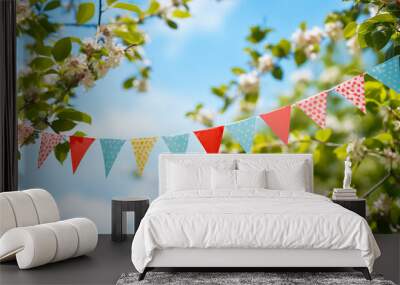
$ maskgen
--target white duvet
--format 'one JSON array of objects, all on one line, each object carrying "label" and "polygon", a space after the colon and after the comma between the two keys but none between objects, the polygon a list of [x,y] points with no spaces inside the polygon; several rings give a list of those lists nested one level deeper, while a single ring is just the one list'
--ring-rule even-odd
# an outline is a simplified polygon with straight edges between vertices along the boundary
[{"label": "white duvet", "polygon": [[338,249],[359,249],[367,267],[372,271],[374,260],[381,254],[367,222],[360,216],[335,204],[327,198],[320,195],[305,192],[249,189],[240,191],[211,193],[194,191],[173,192],[162,195],[153,202],[142,221],[134,238],[132,246],[132,261],[136,269],[141,273],[152,258],[155,249],[176,248],[245,248]]}]

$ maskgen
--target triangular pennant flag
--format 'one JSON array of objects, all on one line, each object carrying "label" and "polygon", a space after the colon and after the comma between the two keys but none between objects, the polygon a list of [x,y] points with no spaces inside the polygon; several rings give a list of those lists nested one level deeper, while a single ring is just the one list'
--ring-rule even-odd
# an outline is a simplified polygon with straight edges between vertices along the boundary
[{"label": "triangular pennant flag", "polygon": [[121,149],[125,142],[125,140],[115,139],[100,139],[100,142],[102,150],[104,162],[105,172],[105,176],[107,177]]},{"label": "triangular pennant flag", "polygon": [[42,132],[41,135],[41,141],[39,151],[38,164],[38,168],[40,168],[49,155],[56,145],[58,145],[62,140],[63,139],[63,135],[52,133]]},{"label": "triangular pennant flag", "polygon": [[142,175],[150,153],[155,144],[157,140],[157,137],[150,137],[146,138],[136,138],[131,140],[131,142],[133,149],[135,157],[139,175]]},{"label": "triangular pennant flag", "polygon": [[396,56],[382,63],[367,70],[367,73],[384,84],[398,93],[400,93],[400,75],[399,56]]},{"label": "triangular pennant flag", "polygon": [[251,151],[255,129],[256,117],[252,117],[247,119],[225,126],[228,131],[229,131],[235,140],[237,140],[242,147],[245,151],[247,153],[251,152]]},{"label": "triangular pennant flag", "polygon": [[346,81],[335,87],[334,91],[339,94],[343,96],[351,102],[356,106],[363,112],[365,113],[366,111],[365,103],[364,80],[364,75],[358,75],[349,80]]},{"label": "triangular pennant flag", "polygon": [[29,136],[31,136],[34,131],[34,128],[31,126],[24,124],[19,124],[18,127],[18,145],[22,145]]},{"label": "triangular pennant flag", "polygon": [[195,131],[194,132],[194,133],[200,142],[207,153],[218,153],[222,139],[223,134],[224,130],[224,126],[221,126],[217,127],[211,128],[203,130]]},{"label": "triangular pennant flag", "polygon": [[326,92],[322,92],[318,94],[308,98],[302,100],[296,103],[296,106],[299,108],[309,117],[322,128],[325,128],[326,124],[326,115],[327,99],[328,93]]},{"label": "triangular pennant flag", "polygon": [[173,153],[185,153],[187,149],[188,144],[189,134],[181,134],[183,135],[167,136],[163,136],[162,138],[167,146],[170,152]]},{"label": "triangular pennant flag", "polygon": [[279,138],[286,144],[288,144],[288,141],[290,129],[291,106],[289,105],[265,114],[260,115],[260,116],[264,121]]},{"label": "triangular pennant flag", "polygon": [[91,145],[95,140],[94,138],[75,136],[70,136],[70,140],[69,138],[70,143],[71,157],[72,167],[73,173],[75,173],[83,157],[84,156]]}]

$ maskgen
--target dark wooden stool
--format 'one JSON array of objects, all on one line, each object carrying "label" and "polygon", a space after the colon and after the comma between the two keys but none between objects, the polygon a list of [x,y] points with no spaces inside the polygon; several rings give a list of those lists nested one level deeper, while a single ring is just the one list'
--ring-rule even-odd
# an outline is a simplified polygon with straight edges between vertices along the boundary
[{"label": "dark wooden stool", "polygon": [[127,225],[126,218],[126,212],[133,211],[135,215],[135,223],[134,233],[136,233],[140,223],[146,212],[149,206],[149,199],[141,197],[128,197],[124,198],[112,198],[112,241],[122,241],[126,239],[126,229]]}]

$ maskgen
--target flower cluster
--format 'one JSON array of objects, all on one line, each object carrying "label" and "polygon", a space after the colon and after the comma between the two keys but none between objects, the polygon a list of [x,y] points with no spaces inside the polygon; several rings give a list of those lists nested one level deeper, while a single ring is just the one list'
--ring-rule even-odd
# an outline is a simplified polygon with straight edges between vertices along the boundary
[{"label": "flower cluster", "polygon": [[246,94],[259,92],[258,91],[259,89],[259,78],[257,72],[253,71],[253,72],[242,74],[239,77],[239,86],[242,92]]},{"label": "flower cluster", "polygon": [[16,5],[16,21],[17,25],[19,25],[23,23],[24,21],[32,16],[32,10],[31,10],[29,2],[25,0],[20,0],[22,1],[18,1]]},{"label": "flower cluster", "polygon": [[274,64],[272,56],[268,54],[264,54],[264,55],[258,58],[258,70],[263,73],[266,72],[268,72],[272,70],[274,66]]},{"label": "flower cluster", "polygon": [[325,24],[325,31],[328,36],[333,40],[337,40],[341,38],[343,34],[343,24],[341,21],[337,21],[335,22],[329,22]]},{"label": "flower cluster", "polygon": [[323,30],[318,27],[313,27],[312,29],[308,30],[301,29],[297,29],[292,36],[292,39],[293,43],[297,49],[303,49],[307,57],[311,59],[315,59],[316,58],[319,51],[319,46],[324,36],[325,35]]}]

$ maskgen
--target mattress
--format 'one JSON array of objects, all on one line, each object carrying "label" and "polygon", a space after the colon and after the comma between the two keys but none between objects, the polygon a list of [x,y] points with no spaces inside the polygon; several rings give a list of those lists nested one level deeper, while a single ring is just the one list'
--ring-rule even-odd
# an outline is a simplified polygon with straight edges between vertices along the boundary
[{"label": "mattress", "polygon": [[381,254],[367,222],[360,216],[332,202],[328,198],[312,193],[296,191],[285,191],[258,189],[248,189],[237,191],[228,190],[215,192],[189,190],[176,192],[168,192],[162,195],[153,202],[138,228],[132,244],[132,261],[137,271],[142,272],[153,258],[156,250],[177,248],[182,249],[309,249],[359,250],[367,267],[372,271],[374,260]]}]

